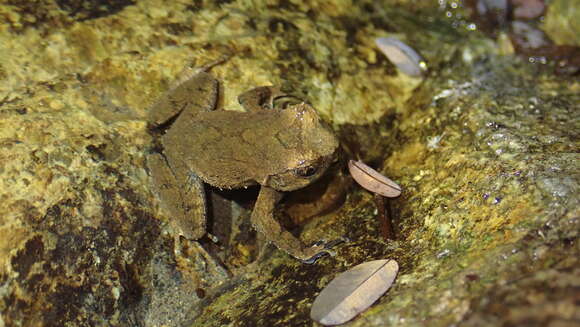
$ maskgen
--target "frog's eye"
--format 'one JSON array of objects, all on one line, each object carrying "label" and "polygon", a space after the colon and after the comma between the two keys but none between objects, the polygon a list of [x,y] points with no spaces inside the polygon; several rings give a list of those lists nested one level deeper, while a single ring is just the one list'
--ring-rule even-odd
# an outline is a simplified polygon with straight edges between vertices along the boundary
[{"label": "frog's eye", "polygon": [[297,176],[304,177],[310,177],[316,174],[316,173],[318,169],[316,167],[312,166],[305,166],[307,167],[303,167],[297,168],[295,169],[295,173]]},{"label": "frog's eye", "polygon": [[304,102],[304,101],[296,97],[288,95],[282,95],[284,96],[280,96],[273,99],[273,108],[280,109],[286,109],[291,106],[299,104]]}]

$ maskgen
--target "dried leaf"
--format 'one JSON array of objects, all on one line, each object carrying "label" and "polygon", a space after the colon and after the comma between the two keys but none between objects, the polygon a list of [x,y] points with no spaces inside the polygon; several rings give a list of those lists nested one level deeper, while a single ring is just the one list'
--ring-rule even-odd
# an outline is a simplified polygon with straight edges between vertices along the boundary
[{"label": "dried leaf", "polygon": [[427,65],[424,59],[412,48],[403,42],[393,37],[382,37],[374,40],[377,46],[394,65],[404,73],[410,76],[419,77],[427,70]]},{"label": "dried leaf", "polygon": [[390,288],[398,272],[399,267],[396,261],[385,259],[367,262],[356,266],[347,271],[340,274],[325,287],[314,301],[311,311],[311,318],[324,325],[337,325],[347,322],[355,316],[368,308],[381,296]]},{"label": "dried leaf", "polygon": [[349,160],[348,165],[350,174],[359,185],[368,190],[383,196],[391,198],[399,196],[401,193],[401,188],[399,185],[362,162],[358,161]]}]

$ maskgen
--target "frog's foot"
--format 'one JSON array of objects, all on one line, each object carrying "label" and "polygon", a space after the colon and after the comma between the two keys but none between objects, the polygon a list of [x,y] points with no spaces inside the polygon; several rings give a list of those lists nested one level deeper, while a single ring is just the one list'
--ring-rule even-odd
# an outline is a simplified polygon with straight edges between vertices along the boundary
[{"label": "frog's foot", "polygon": [[219,244],[219,238],[216,236],[208,232],[206,232],[205,235],[209,240],[215,244]]},{"label": "frog's foot", "polygon": [[304,100],[290,94],[284,92],[277,86],[263,86],[261,87],[257,87],[243,93],[238,96],[238,101],[246,111],[277,110],[284,110],[291,106],[305,102]]},{"label": "frog's foot", "polygon": [[196,69],[189,67],[185,68],[171,85],[168,91],[150,107],[148,120],[152,131],[163,131],[174,125],[173,123],[179,123],[175,119],[184,112],[188,115],[193,116],[200,112],[216,110],[219,93],[219,81],[207,73],[212,67],[220,64],[228,60],[230,56],[225,56]]},{"label": "frog's foot", "polygon": [[176,235],[174,241],[174,253],[176,263],[179,269],[193,275],[195,280],[201,283],[213,280],[217,280],[222,281],[231,278],[231,274],[220,259],[209,252],[200,242],[192,240]]},{"label": "frog's foot", "polygon": [[264,110],[270,110],[273,108],[273,104],[274,98],[281,96],[282,94],[278,87],[270,86],[263,86],[261,87],[257,87],[243,93],[238,96],[238,101],[246,111],[253,111],[258,112]]},{"label": "frog's foot", "polygon": [[330,249],[341,243],[350,241],[345,237],[341,237],[343,238],[336,239],[328,242],[323,240],[317,242],[311,247],[304,252],[306,253],[314,253],[310,257],[306,259],[302,259],[302,262],[308,264],[312,264],[316,262],[320,258],[327,255],[334,256],[337,254]]},{"label": "frog's foot", "polygon": [[196,75],[203,73],[207,73],[210,69],[223,63],[229,60],[231,56],[229,55],[225,55],[217,59],[197,67],[193,66],[191,62],[179,73],[177,77],[170,85],[170,90],[174,89],[178,87],[182,84],[193,78]]}]

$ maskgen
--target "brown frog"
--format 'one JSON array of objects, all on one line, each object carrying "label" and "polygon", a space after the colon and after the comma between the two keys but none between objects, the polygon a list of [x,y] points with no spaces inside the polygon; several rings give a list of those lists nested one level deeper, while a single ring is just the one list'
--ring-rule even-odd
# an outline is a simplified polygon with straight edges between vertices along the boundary
[{"label": "brown frog", "polygon": [[171,216],[172,224],[178,233],[191,240],[200,239],[206,232],[206,204],[203,182],[216,187],[229,189],[245,187],[256,184],[262,185],[251,218],[254,228],[280,249],[305,262],[311,263],[327,251],[327,245],[319,243],[313,246],[307,246],[282,227],[273,216],[276,203],[280,200],[283,191],[290,191],[302,188],[319,178],[335,158],[338,142],[332,131],[322,123],[314,109],[304,102],[284,101],[292,98],[273,87],[257,87],[237,97],[245,112],[229,111],[216,108],[218,100],[219,82],[207,72],[201,71],[171,89],[153,108],[150,114],[150,121],[157,130],[166,131],[160,138],[162,153],[151,154],[148,158],[148,166],[154,182],[154,188],[161,201],[161,205]]}]

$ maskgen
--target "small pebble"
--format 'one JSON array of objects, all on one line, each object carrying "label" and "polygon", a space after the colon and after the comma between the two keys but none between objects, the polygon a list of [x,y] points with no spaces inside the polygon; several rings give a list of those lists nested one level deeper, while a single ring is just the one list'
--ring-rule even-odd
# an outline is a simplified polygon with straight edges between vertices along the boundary
[{"label": "small pebble", "polygon": [[516,19],[533,19],[539,17],[543,13],[545,9],[545,5],[543,0],[511,0],[514,7],[513,14]]},{"label": "small pebble", "polygon": [[498,25],[501,26],[505,24],[509,21],[509,4],[508,0],[479,0],[476,4],[476,9],[477,13],[485,23],[494,26]]},{"label": "small pebble", "polygon": [[518,21],[514,21],[511,25],[512,36],[517,42],[518,46],[530,49],[534,49],[551,45],[551,42],[544,32],[530,24],[524,22]]},{"label": "small pebble", "polygon": [[479,0],[477,3],[476,7],[480,15],[484,15],[491,11],[500,11],[503,13],[507,14],[509,7],[508,0]]}]

